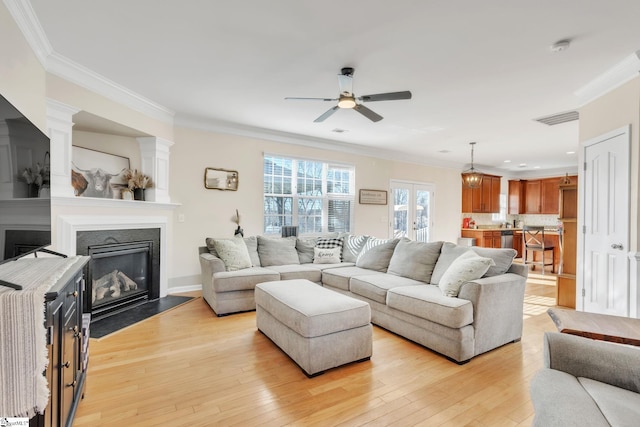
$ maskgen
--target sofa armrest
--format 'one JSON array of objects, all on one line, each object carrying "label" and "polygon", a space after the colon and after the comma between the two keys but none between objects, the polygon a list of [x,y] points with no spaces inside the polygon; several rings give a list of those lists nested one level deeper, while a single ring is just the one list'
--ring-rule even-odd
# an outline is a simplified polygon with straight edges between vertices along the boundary
[{"label": "sofa armrest", "polygon": [[544,336],[544,361],[545,367],[565,372],[577,377],[585,377],[635,392],[640,394],[640,349],[634,347],[606,342],[565,334],[547,332]]},{"label": "sofa armrest", "polygon": [[213,273],[225,271],[225,266],[223,261],[219,258],[209,253],[201,253],[199,257],[201,268],[201,277],[203,289],[206,287],[213,289]]},{"label": "sofa armrest", "polygon": [[458,297],[473,302],[473,321],[475,340],[475,356],[507,343],[518,340],[522,337],[524,295],[526,279],[518,274],[506,273],[498,276],[487,277],[464,283],[461,287]]}]

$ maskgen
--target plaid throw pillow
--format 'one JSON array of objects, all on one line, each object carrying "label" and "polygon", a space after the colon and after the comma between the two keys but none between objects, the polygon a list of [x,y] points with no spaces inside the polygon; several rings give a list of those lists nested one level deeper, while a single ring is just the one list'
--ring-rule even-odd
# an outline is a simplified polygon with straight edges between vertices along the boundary
[{"label": "plaid throw pillow", "polygon": [[343,242],[342,238],[330,238],[320,237],[319,239],[318,237],[315,248],[316,247],[320,249],[331,249],[337,247],[343,248]]},{"label": "plaid throw pillow", "polygon": [[343,242],[342,238],[333,238],[321,237],[317,239],[315,247],[319,249],[325,249],[340,248],[339,256],[340,254],[340,260],[342,260],[342,254]]}]

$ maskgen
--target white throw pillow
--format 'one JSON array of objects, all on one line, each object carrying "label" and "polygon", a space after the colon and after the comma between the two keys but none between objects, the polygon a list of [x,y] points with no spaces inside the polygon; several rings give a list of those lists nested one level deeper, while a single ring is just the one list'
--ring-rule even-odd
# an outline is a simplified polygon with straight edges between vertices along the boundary
[{"label": "white throw pillow", "polygon": [[443,274],[439,282],[439,286],[443,295],[451,297],[457,297],[462,284],[468,281],[481,278],[491,266],[496,265],[492,259],[478,256],[475,252],[469,251],[456,258]]},{"label": "white throw pillow", "polygon": [[341,247],[336,247],[327,249],[315,247],[314,250],[314,259],[313,263],[318,264],[333,264],[341,262],[340,258],[342,249]]},{"label": "white throw pillow", "polygon": [[244,239],[240,236],[237,236],[231,239],[214,239],[213,244],[218,255],[218,256],[223,262],[227,271],[234,271],[251,267],[252,265],[251,259]]}]

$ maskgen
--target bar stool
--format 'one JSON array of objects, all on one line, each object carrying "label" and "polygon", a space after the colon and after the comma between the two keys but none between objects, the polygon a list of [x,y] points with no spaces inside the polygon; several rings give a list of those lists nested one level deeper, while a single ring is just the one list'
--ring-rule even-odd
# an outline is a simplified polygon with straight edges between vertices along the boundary
[{"label": "bar stool", "polygon": [[[545,245],[544,232],[544,226],[523,226],[523,262],[525,265],[530,264],[532,265],[532,270],[535,269],[535,265],[540,265],[542,268],[542,274],[545,274],[545,266],[551,265],[551,272],[554,272],[555,261],[554,246],[549,246]],[[545,262],[545,251],[551,251],[551,263]],[[540,252],[542,257],[542,261],[535,261],[535,252]],[[533,252],[530,262],[527,259],[528,250]]]}]

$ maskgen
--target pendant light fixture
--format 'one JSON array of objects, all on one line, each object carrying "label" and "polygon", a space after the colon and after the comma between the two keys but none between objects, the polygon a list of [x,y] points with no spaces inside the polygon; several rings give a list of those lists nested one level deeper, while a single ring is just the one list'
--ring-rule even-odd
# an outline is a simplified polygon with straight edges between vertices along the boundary
[{"label": "pendant light fixture", "polygon": [[470,188],[478,188],[482,185],[483,174],[474,168],[474,147],[477,142],[470,142],[471,148],[471,167],[467,170],[462,173],[463,184]]}]

